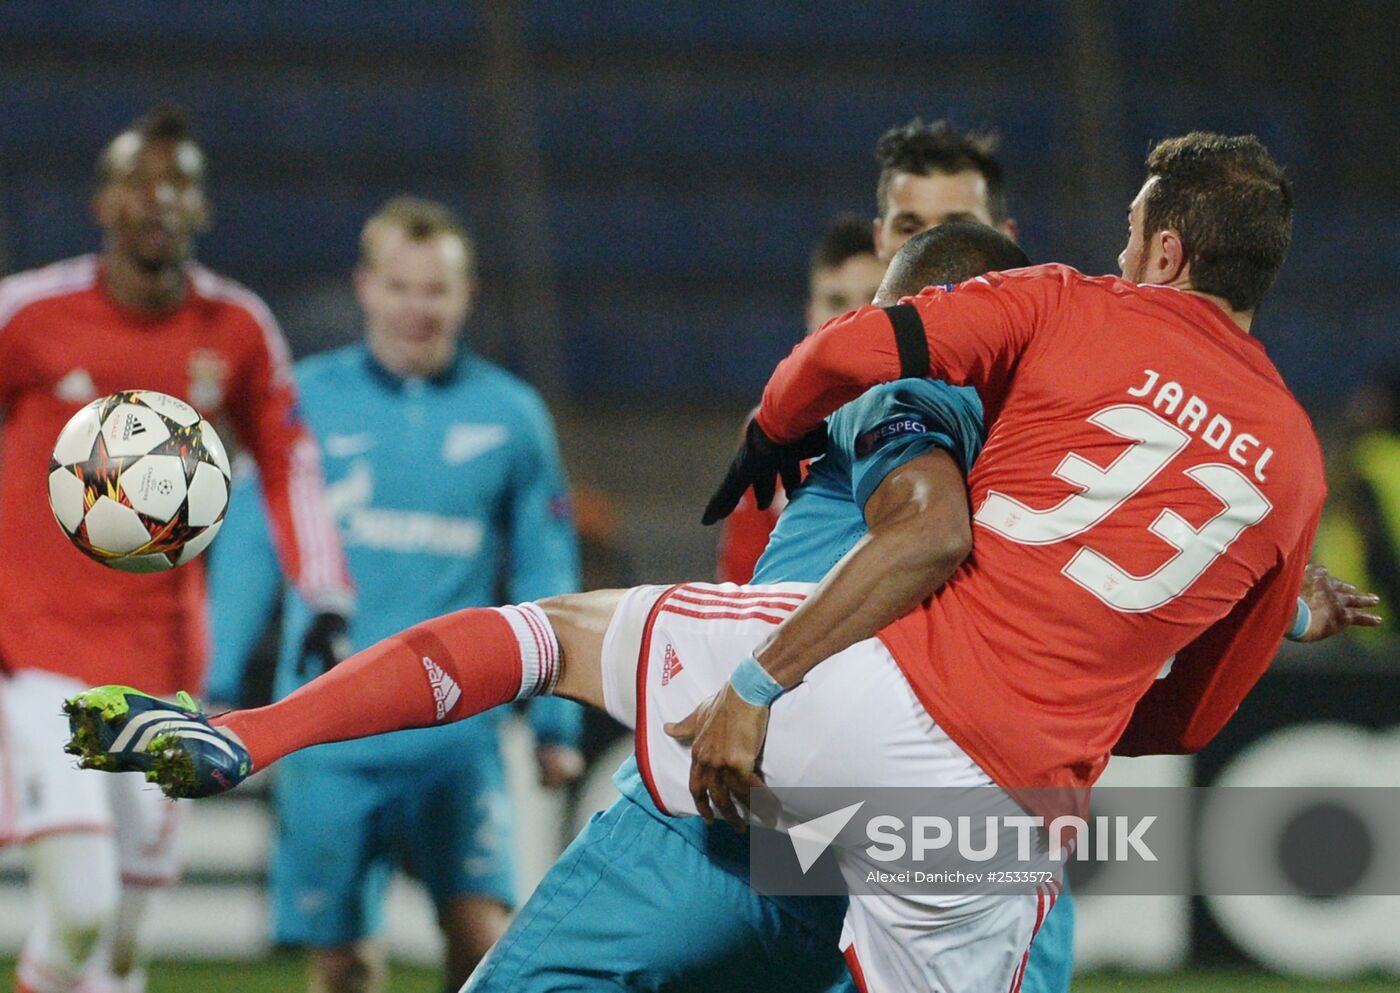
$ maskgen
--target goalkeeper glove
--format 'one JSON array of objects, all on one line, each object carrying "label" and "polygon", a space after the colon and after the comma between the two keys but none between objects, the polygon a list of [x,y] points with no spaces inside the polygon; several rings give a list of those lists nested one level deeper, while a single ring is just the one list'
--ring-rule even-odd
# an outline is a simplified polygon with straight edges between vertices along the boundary
[{"label": "goalkeeper glove", "polygon": [[348,634],[349,621],[344,615],[336,612],[325,611],[315,615],[303,638],[297,669],[298,674],[303,678],[313,677],[329,670],[353,653],[353,646]]}]

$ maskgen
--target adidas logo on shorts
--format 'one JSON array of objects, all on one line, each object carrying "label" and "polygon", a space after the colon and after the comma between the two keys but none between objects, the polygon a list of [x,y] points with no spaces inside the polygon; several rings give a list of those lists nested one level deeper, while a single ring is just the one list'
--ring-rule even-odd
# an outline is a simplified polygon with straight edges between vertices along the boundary
[{"label": "adidas logo on shorts", "polygon": [[661,686],[666,686],[672,678],[683,671],[683,666],[673,646],[668,643],[664,653],[661,677]]}]

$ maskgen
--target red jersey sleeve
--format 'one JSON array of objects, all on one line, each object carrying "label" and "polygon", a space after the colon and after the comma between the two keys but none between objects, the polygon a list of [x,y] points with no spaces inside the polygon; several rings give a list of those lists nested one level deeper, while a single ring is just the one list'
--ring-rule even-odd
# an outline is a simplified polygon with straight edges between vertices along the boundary
[{"label": "red jersey sleeve", "polygon": [[257,464],[269,521],[284,573],[314,610],[352,611],[355,597],[337,531],[327,507],[318,446],[300,417],[287,344],[268,309],[254,298],[245,303],[245,310],[258,327],[254,346],[240,378],[230,412],[236,433]]},{"label": "red jersey sleeve", "polygon": [[12,407],[19,393],[26,369],[21,342],[23,331],[18,325],[22,319],[17,319],[17,314],[28,300],[24,293],[24,281],[22,277],[12,276],[0,281],[0,421],[4,420],[6,410]]},{"label": "red jersey sleeve", "polygon": [[1138,703],[1112,754],[1127,756],[1193,753],[1207,745],[1232,717],[1243,700],[1270,665],[1293,618],[1318,518],[1315,514],[1294,551],[1249,591],[1231,612],[1177,653],[1169,675],[1155,682]]},{"label": "red jersey sleeve", "polygon": [[892,308],[869,306],[832,320],[801,342],[779,366],[766,387],[757,420],[767,435],[780,442],[792,442],[815,428],[822,419],[873,386],[908,376],[929,377],[976,388],[987,403],[1001,394],[1013,368],[1075,270],[1051,265],[982,276],[954,287],[932,287]]}]

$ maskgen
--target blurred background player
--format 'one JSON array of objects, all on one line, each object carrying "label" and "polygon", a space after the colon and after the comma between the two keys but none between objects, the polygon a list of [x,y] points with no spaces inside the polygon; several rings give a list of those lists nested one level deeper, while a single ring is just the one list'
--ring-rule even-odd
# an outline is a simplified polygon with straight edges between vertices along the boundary
[{"label": "blurred background player", "polygon": [[[809,334],[832,318],[869,303],[878,288],[886,265],[876,256],[870,222],[854,214],[842,214],[831,221],[814,250],[810,259],[805,332]],[[758,510],[750,493],[725,523],[720,535],[717,573],[720,581],[747,583],[787,500],[781,490],[767,509]]]},{"label": "blurred background player", "polygon": [[879,286],[887,264],[876,256],[870,222],[854,213],[840,214],[830,222],[812,253],[809,265],[808,296],[805,311],[805,332],[809,334],[832,318],[869,303]]},{"label": "blurred background player", "polygon": [[918,118],[885,133],[876,144],[876,158],[881,168],[876,192],[878,213],[873,226],[873,238],[878,257],[887,264],[906,241],[920,232],[951,221],[970,220],[990,225],[1014,241],[1018,238],[1018,224],[1009,214],[1001,164],[997,156],[998,139],[994,131],[957,131],[946,119],[927,123]]},{"label": "blurred background player", "polygon": [[298,653],[321,658],[346,649],[334,636],[343,631],[354,600],[336,535],[326,515],[318,448],[300,422],[285,342],[269,311],[256,295],[192,262],[194,238],[209,225],[203,154],[179,111],[162,107],[114,137],[99,156],[91,211],[103,234],[103,251],[10,277],[0,284],[0,407],[5,417],[3,470],[0,474],[0,554],[22,583],[0,583],[0,795],[16,798],[0,809],[0,841],[29,844],[31,883],[40,915],[18,961],[18,989],[29,993],[138,992],[145,987],[134,941],[149,887],[171,883],[177,875],[174,847],[181,811],[134,775],[94,784],[53,748],[64,732],[55,707],[70,688],[97,678],[149,682],[170,691],[203,686],[207,647],[203,564],[152,575],[128,575],[101,566],[76,553],[49,522],[45,500],[51,445],[67,418],[89,401],[122,388],[147,388],[184,398],[220,425],[227,425],[259,465],[282,570],[318,618]]},{"label": "blurred background player", "polygon": [[[1334,571],[1347,576],[1365,589],[1375,590],[1386,604],[1400,603],[1400,369],[1361,384],[1347,402],[1347,442],[1345,450],[1328,465],[1333,474],[1333,502],[1319,530],[1317,556]],[[1397,628],[1392,614],[1370,640],[1373,645],[1396,636]]]},{"label": "blurred background player", "polygon": [[[552,418],[529,386],[472,353],[460,340],[477,292],[474,244],[457,218],[441,204],[402,196],[385,204],[364,226],[354,287],[367,327],[365,341],[308,359],[296,366],[305,417],[325,450],[330,499],[360,594],[360,608],[350,633],[363,646],[443,612],[567,593],[579,588],[579,556]],[[347,993],[384,988],[382,956],[366,939],[377,931],[386,882],[398,863],[422,880],[433,898],[447,945],[445,989],[456,991],[503,930],[515,901],[512,816],[499,747],[500,711],[460,725],[312,749],[280,768],[275,788],[280,833],[274,870],[275,928],[279,942],[310,947],[311,990]],[[247,656],[270,614],[270,551],[262,523],[243,499],[212,569],[218,646],[211,691],[217,699],[236,700]],[[576,747],[583,712],[568,701],[540,699],[529,706],[542,782],[560,787],[583,771]],[[274,694],[282,697],[320,672],[299,664],[296,647],[311,618],[311,609],[294,593],[285,600],[281,659]]]}]

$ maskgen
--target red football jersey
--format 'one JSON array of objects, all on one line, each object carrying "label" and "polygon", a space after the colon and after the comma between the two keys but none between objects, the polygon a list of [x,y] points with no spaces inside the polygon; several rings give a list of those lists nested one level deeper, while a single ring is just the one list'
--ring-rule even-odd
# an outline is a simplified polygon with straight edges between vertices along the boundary
[{"label": "red football jersey", "polygon": [[747,492],[733,512],[723,521],[718,548],[717,578],[719,582],[745,584],[751,581],[757,563],[768,543],[782,509],[787,504],[785,491],[779,483],[772,504],[765,510],[758,509],[751,491]]},{"label": "red football jersey", "polygon": [[124,389],[149,389],[184,398],[222,430],[229,427],[257,461],[285,572],[313,604],[348,607],[352,592],[335,528],[325,511],[318,448],[298,418],[288,350],[267,308],[253,293],[196,265],[189,266],[187,298],[177,310],[154,316],[123,309],[104,289],[99,258],[87,256],[9,277],[0,283],[0,411],[3,415],[3,468],[0,475],[0,609],[0,665],[7,669],[36,668],[70,675],[90,684],[133,682],[154,693],[201,689],[207,652],[203,564],[198,562],[163,573],[132,575],[101,566],[85,557],[64,538],[47,504],[47,478],[53,443],[67,420],[89,400]]},{"label": "red football jersey", "polygon": [[[897,378],[920,360],[920,326],[927,343],[929,376],[977,388],[987,409],[988,441],[968,480],[976,524],[973,555],[936,596],[881,634],[930,714],[1004,787],[1087,787],[1097,778],[1111,754],[1195,751],[1214,737],[1272,660],[1292,614],[1325,493],[1321,453],[1310,423],[1255,339],[1244,333],[1216,305],[1195,295],[1051,265],[982,277],[951,289],[931,288],[891,311],[869,307],[835,320],[797,347],[771,379],[759,417],[769,436],[790,441],[871,385]],[[1170,674],[1157,678],[1172,655]]]}]

